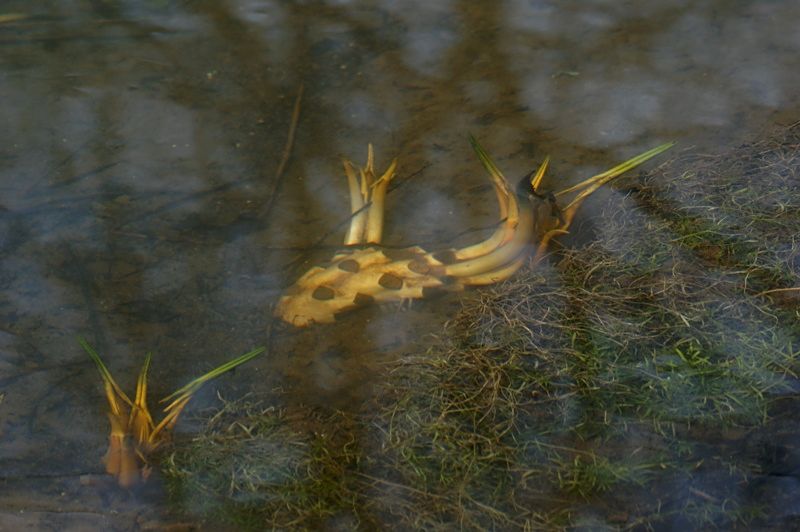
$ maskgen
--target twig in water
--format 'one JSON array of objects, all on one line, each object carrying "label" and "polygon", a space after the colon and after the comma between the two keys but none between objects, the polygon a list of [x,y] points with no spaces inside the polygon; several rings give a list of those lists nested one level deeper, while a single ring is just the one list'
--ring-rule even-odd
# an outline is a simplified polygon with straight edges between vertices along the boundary
[{"label": "twig in water", "polygon": [[266,217],[270,212],[274,203],[278,187],[290,157],[293,145],[300,113],[302,96],[304,89],[303,83],[298,90],[294,105],[293,112],[285,146],[273,180],[272,186],[266,203],[262,210],[262,217]]}]

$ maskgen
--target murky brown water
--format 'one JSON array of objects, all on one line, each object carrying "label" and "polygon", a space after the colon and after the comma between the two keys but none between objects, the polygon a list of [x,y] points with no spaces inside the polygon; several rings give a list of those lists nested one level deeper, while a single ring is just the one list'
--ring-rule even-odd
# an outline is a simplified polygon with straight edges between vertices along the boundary
[{"label": "murky brown water", "polygon": [[[399,156],[401,186],[389,195],[385,242],[431,246],[477,241],[484,233],[464,229],[488,226],[495,216],[494,198],[465,137],[473,132],[510,175],[523,174],[549,153],[554,159],[550,178],[573,182],[669,139],[706,151],[751,137],[766,126],[798,117],[800,5],[795,2],[506,2],[340,1],[320,2],[4,2],[0,14],[20,13],[25,17],[0,23],[0,288],[0,527],[134,527],[146,507],[160,508],[158,489],[137,499],[86,480],[101,471],[106,432],[102,389],[94,366],[74,340],[80,333],[96,345],[120,381],[130,386],[146,351],[153,351],[153,394],[162,396],[209,368],[265,342],[270,308],[285,285],[311,264],[326,258],[341,241],[349,207],[340,156],[363,162],[368,142],[374,143],[379,167]],[[284,387],[299,401],[326,403],[357,410],[376,367],[438,330],[458,298],[453,297],[404,309],[370,309],[352,315],[341,326],[275,333],[272,354],[202,390],[189,410],[214,405],[216,388],[232,395],[254,388]],[[306,87],[292,157],[280,183],[274,181],[288,131],[294,98],[301,84]],[[591,203],[581,214],[591,219]]]}]

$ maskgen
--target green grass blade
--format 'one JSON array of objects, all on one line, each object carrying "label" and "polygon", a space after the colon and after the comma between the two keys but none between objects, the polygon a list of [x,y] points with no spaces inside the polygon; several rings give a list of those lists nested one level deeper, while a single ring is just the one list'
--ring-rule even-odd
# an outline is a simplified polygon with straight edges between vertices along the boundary
[{"label": "green grass blade", "polygon": [[602,173],[592,177],[568,188],[560,191],[555,194],[557,197],[581,189],[585,188],[592,184],[600,186],[621,174],[630,170],[652,158],[660,154],[674,146],[676,141],[665,143],[632,158]]},{"label": "green grass blade", "polygon": [[96,351],[92,347],[84,338],[79,336],[77,339],[79,343],[82,347],[93,360],[102,376],[103,380],[111,386],[116,394],[124,401],[130,405],[133,405],[133,403],[118,385]]},{"label": "green grass blade", "polygon": [[173,406],[194,393],[204,384],[208,381],[248,361],[264,352],[266,348],[262,346],[240,356],[191,381],[186,385],[161,400],[163,402],[174,400],[171,404],[164,409],[166,411],[170,410]]},{"label": "green grass blade", "polygon": [[614,177],[634,168],[674,146],[677,143],[673,141],[658,146],[639,155],[624,162],[600,175],[604,177]]},{"label": "green grass blade", "polygon": [[474,136],[470,133],[469,137],[469,141],[473,149],[481,162],[488,172],[494,176],[502,176],[502,174],[492,159]]}]

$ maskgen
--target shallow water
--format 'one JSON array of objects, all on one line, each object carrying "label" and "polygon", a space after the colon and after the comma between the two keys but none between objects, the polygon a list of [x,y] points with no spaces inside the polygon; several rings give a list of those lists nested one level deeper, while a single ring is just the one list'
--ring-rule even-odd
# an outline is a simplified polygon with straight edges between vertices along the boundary
[{"label": "shallow water", "polygon": [[[101,384],[95,368],[74,339],[83,334],[96,346],[123,386],[131,386],[146,351],[154,352],[151,386],[156,396],[164,396],[197,375],[268,340],[269,310],[283,289],[305,269],[329,257],[342,238],[349,209],[341,156],[363,163],[368,142],[375,145],[378,167],[398,156],[400,186],[389,195],[384,242],[394,245],[419,244],[427,248],[478,241],[496,218],[494,197],[466,139],[469,131],[477,136],[508,175],[522,175],[551,153],[551,186],[584,178],[669,139],[702,153],[754,138],[768,126],[797,120],[800,71],[793,66],[800,51],[797,2],[533,2],[181,2],[144,2],[5,2],[0,14],[20,13],[20,19],[0,22],[0,248],[0,403],[1,525],[132,527],[163,516],[159,489],[134,497],[99,480],[107,430]],[[424,345],[426,335],[437,332],[459,304],[456,296],[403,308],[366,309],[346,317],[339,326],[273,332],[270,354],[204,388],[190,405],[189,414],[216,404],[216,390],[233,398],[249,390],[283,389],[293,403],[325,405],[358,412],[375,372],[387,362]],[[279,183],[275,178],[288,133],[294,99],[302,84],[304,92],[292,156]],[[580,214],[590,224],[596,203],[589,202]],[[194,430],[189,418],[177,432]]]}]

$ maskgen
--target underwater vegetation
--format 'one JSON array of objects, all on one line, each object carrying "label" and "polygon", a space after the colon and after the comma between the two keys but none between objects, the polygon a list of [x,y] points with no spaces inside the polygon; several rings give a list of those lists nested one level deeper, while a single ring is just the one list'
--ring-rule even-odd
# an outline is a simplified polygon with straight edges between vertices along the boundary
[{"label": "underwater vegetation", "polygon": [[109,444],[107,452],[103,460],[108,474],[114,476],[121,487],[131,487],[149,476],[148,456],[167,440],[169,431],[173,428],[186,405],[195,393],[208,381],[248,361],[265,351],[264,347],[257,348],[230,361],[193,380],[160,401],[164,402],[171,401],[163,409],[165,416],[156,424],[147,406],[147,376],[151,360],[151,354],[147,354],[137,380],[136,393],[132,401],[116,382],[98,354],[83,338],[78,338],[79,343],[95,363],[101,375],[109,408],[108,416],[110,424]]},{"label": "underwater vegetation", "polygon": [[281,395],[265,394],[225,403],[201,432],[175,446],[163,465],[174,505],[193,517],[246,529],[280,528],[451,529],[708,529],[796,528],[790,509],[797,505],[797,490],[782,488],[793,473],[780,464],[796,454],[800,353],[800,129],[796,124],[765,139],[713,156],[684,153],[650,172],[618,181],[586,244],[558,250],[537,263],[527,262],[516,274],[493,286],[466,293],[460,310],[428,344],[391,364],[379,378],[372,402],[355,414],[285,404]]},{"label": "underwater vegetation", "polygon": [[[375,177],[373,148],[369,145],[366,166],[357,170],[347,159],[343,162],[350,193],[352,218],[344,242],[346,247],[335,254],[328,265],[312,267],[293,284],[280,299],[274,314],[294,326],[304,327],[314,323],[332,323],[338,314],[372,303],[402,302],[445,292],[460,291],[466,287],[492,284],[508,278],[526,262],[533,239],[538,259],[545,252],[551,239],[567,233],[575,215],[584,200],[605,184],[670,148],[675,143],[666,143],[641,154],[613,168],[553,194],[545,191],[540,187],[549,163],[549,157],[535,170],[524,177],[515,189],[474,137],[469,137],[472,147],[488,173],[498,201],[500,223],[494,233],[485,241],[460,249],[450,249],[428,252],[418,246],[396,249],[381,247],[386,191],[398,165],[395,158],[381,177]],[[574,193],[570,202],[562,208],[556,198]]]}]

